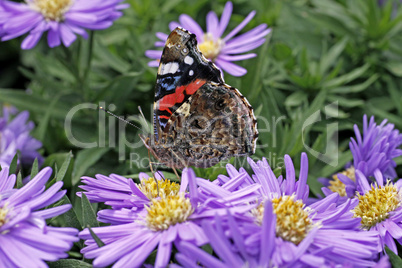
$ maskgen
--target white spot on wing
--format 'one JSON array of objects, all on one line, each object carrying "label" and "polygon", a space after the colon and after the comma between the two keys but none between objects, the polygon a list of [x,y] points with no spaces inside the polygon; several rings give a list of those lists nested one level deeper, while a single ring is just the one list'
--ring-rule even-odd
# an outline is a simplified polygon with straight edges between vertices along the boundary
[{"label": "white spot on wing", "polygon": [[184,59],[184,62],[189,65],[193,64],[194,60],[192,57],[188,56],[187,55]]},{"label": "white spot on wing", "polygon": [[169,73],[173,74],[176,73],[179,68],[179,64],[176,62],[168,62],[170,63],[162,64],[160,65],[160,69],[159,73],[160,75],[164,75]]},{"label": "white spot on wing", "polygon": [[171,62],[170,65],[171,63],[171,67],[169,73],[173,74],[176,73],[179,68],[179,64],[175,62]]},{"label": "white spot on wing", "polygon": [[190,70],[189,73],[190,76],[193,76],[194,72],[193,70]]}]

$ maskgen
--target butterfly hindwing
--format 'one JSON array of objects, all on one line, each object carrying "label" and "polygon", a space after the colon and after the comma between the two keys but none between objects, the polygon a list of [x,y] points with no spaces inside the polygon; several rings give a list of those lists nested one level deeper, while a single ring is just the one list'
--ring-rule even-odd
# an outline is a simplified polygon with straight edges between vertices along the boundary
[{"label": "butterfly hindwing", "polygon": [[154,116],[154,127],[155,139],[159,140],[161,133],[165,131],[166,124],[171,115],[193,94],[204,84],[208,81],[211,81],[219,83],[223,82],[220,71],[210,62],[204,58],[197,48],[196,36],[181,28],[176,28],[169,36],[162,54],[156,82],[155,91]]},{"label": "butterfly hindwing", "polygon": [[165,161],[175,159],[175,166],[185,166],[208,167],[214,165],[224,159],[234,156],[242,156],[254,153],[257,136],[256,123],[251,106],[238,90],[223,83],[207,82],[202,86],[183,104],[172,114],[166,125],[166,131],[161,139],[163,146],[160,146],[159,150],[165,151],[166,158]]}]

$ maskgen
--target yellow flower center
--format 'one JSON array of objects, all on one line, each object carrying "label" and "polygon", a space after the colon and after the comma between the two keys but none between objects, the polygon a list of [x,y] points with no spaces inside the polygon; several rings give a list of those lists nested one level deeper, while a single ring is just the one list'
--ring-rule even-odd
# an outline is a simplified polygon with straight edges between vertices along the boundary
[{"label": "yellow flower center", "polygon": [[8,210],[7,205],[6,203],[1,209],[0,207],[0,227],[2,226],[9,221],[9,218],[7,216],[9,212],[9,208]]},{"label": "yellow flower center", "polygon": [[[341,181],[339,179],[337,175],[338,174],[336,174],[331,177],[333,178],[330,182],[330,186],[327,187],[333,192],[334,192],[338,193],[341,196],[347,196],[346,191],[345,184]],[[354,181],[356,181],[355,178],[355,168],[352,166],[343,171],[341,173],[349,178]]]},{"label": "yellow flower center", "polygon": [[212,61],[214,61],[219,54],[224,44],[224,43],[219,37],[216,41],[211,33],[207,33],[205,34],[204,35],[204,40],[202,43],[198,44],[198,48],[206,58]]},{"label": "yellow flower center", "polygon": [[151,202],[153,203],[148,207],[146,207],[148,213],[146,217],[146,224],[148,228],[154,231],[159,231],[168,229],[169,227],[182,222],[186,221],[189,216],[193,213],[194,209],[193,209],[189,199],[184,197],[183,195],[177,195],[173,196],[169,196],[165,198],[161,199],[153,199]]},{"label": "yellow flower center", "polygon": [[367,192],[362,196],[358,193],[356,194],[359,200],[359,204],[351,211],[354,213],[354,217],[360,217],[363,229],[369,230],[378,223],[383,221],[389,217],[389,213],[393,211],[400,206],[401,202],[401,197],[399,191],[389,180],[386,185],[378,187],[377,184],[371,186],[371,190]]},{"label": "yellow flower center", "polygon": [[158,197],[158,187],[159,189],[159,197],[164,198],[168,196],[173,196],[178,194],[180,189],[180,185],[178,183],[172,182],[166,179],[164,181],[163,179],[158,181],[158,186],[156,183],[155,179],[151,177],[150,178],[142,180],[140,184],[137,184],[137,187],[151,200],[157,197]]},{"label": "yellow flower center", "polygon": [[34,0],[32,1],[27,1],[27,4],[34,10],[39,12],[43,15],[46,20],[51,21],[55,21],[59,22],[64,20],[64,15],[69,9],[73,3],[73,0]]},{"label": "yellow flower center", "polygon": [[[276,236],[280,237],[285,240],[293,243],[297,245],[305,238],[310,230],[315,226],[309,216],[310,210],[306,208],[304,203],[300,200],[294,201],[295,196],[293,195],[291,196],[281,196],[281,197],[272,199],[273,209],[276,216]],[[256,219],[256,223],[260,225],[262,221],[264,210],[264,204],[262,203],[256,208],[252,212]]]}]

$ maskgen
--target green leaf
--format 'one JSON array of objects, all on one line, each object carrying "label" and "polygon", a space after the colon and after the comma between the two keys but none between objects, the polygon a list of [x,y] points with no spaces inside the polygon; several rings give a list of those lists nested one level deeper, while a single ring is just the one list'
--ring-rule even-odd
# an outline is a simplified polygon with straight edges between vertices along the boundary
[{"label": "green leaf", "polygon": [[38,171],[38,161],[36,157],[32,166],[30,177],[32,179],[37,175]]},{"label": "green leaf", "polygon": [[96,56],[100,57],[103,61],[103,62],[107,62],[109,66],[115,70],[120,73],[124,73],[128,72],[130,68],[131,68],[129,63],[123,60],[119,55],[115,54],[113,54],[104,46],[97,40],[94,47],[94,51],[96,51]]},{"label": "green leaf", "polygon": [[[63,217],[66,225],[67,226],[75,228],[79,230],[82,230],[82,224],[79,222],[78,217],[75,211],[74,207],[72,207],[72,208],[60,216],[57,217]],[[71,205],[69,198],[65,195],[61,198],[62,204],[69,204]]]},{"label": "green leaf", "polygon": [[62,181],[64,178],[70,165],[71,159],[73,155],[72,156],[71,150],[67,155],[67,156],[60,169],[57,173],[56,177],[56,181]]},{"label": "green leaf", "polygon": [[78,260],[74,259],[62,259],[55,262],[47,262],[47,263],[49,266],[49,268],[76,268],[80,267],[85,268],[91,268],[92,266],[92,265],[83,261]]},{"label": "green leaf", "polygon": [[22,186],[23,188],[22,176],[20,171],[17,176],[17,181],[16,185],[17,183],[17,187],[19,190]]},{"label": "green leaf", "polygon": [[329,91],[332,93],[346,94],[351,93],[357,93],[365,90],[374,82],[379,78],[379,75],[378,74],[374,74],[368,79],[364,82],[360,84],[349,86],[343,86],[332,88]]},{"label": "green leaf", "polygon": [[50,105],[47,106],[48,108],[44,116],[42,117],[41,118],[37,127],[35,130],[34,136],[39,140],[44,140],[46,135],[47,130],[50,118],[51,118],[54,108],[59,99],[61,95],[60,95],[56,97],[51,101]]},{"label": "green leaf", "polygon": [[88,169],[90,167],[94,164],[108,151],[109,151],[109,148],[99,148],[95,147],[95,148],[84,149],[78,152],[76,157],[75,164],[73,170],[73,176],[72,185],[76,185],[79,181],[81,177],[82,176],[83,176]]},{"label": "green leaf", "polygon": [[97,243],[98,247],[103,247],[104,245],[104,244],[98,236],[93,232],[92,228],[88,227],[89,230],[92,237],[95,241]]},{"label": "green leaf", "polygon": [[337,61],[340,55],[343,51],[346,45],[348,40],[347,38],[344,38],[336,44],[325,54],[321,57],[320,64],[320,75],[324,75],[330,67],[332,65]]},{"label": "green leaf", "polygon": [[387,254],[392,265],[392,267],[402,267],[402,259],[386,246],[385,245],[385,250]]},{"label": "green leaf", "polygon": [[361,76],[367,71],[370,66],[371,65],[367,63],[367,64],[357,68],[346,74],[330,80],[324,83],[323,84],[324,87],[329,88],[334,87],[338,87],[342,85],[352,81]]},{"label": "green leaf", "polygon": [[86,196],[84,192],[82,192],[81,202],[82,210],[82,220],[83,226],[84,228],[89,227],[99,227],[99,223],[96,218],[96,214],[90,202]]},{"label": "green leaf", "polygon": [[305,92],[301,91],[296,91],[286,98],[285,103],[285,105],[290,107],[299,106],[306,101],[307,101],[307,96]]},{"label": "green leaf", "polygon": [[385,68],[393,74],[398,77],[402,77],[402,62],[398,61],[389,61],[384,64]]},{"label": "green leaf", "polygon": [[[25,92],[21,90],[5,89],[0,89],[0,100],[11,104],[22,110],[27,110],[38,113],[45,114],[48,110],[48,105],[44,105],[47,101],[41,97],[34,95],[30,95]],[[60,120],[64,120],[68,112],[70,107],[67,106],[62,103],[58,102],[52,110],[51,112],[51,116]]]},{"label": "green leaf", "polygon": [[9,174],[15,174],[17,173],[18,163],[18,152],[13,158],[9,167]]}]

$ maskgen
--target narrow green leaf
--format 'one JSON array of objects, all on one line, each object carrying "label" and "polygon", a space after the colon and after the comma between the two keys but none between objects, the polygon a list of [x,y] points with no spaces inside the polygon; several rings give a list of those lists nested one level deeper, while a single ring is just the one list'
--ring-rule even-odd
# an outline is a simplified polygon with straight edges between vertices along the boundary
[{"label": "narrow green leaf", "polygon": [[324,87],[329,88],[334,87],[338,87],[342,85],[352,81],[361,76],[367,71],[370,66],[368,63],[364,65],[355,69],[348,73],[344,75],[338,76],[338,77],[328,81],[324,83],[323,84]]},{"label": "narrow green leaf", "polygon": [[85,193],[82,193],[81,201],[82,213],[82,219],[83,227],[99,227],[99,223],[96,218],[96,214],[90,202],[86,196]]},{"label": "narrow green leaf", "polygon": [[37,175],[38,171],[38,161],[36,157],[32,166],[30,178],[32,179]]},{"label": "narrow green leaf", "polygon": [[83,176],[89,167],[90,167],[98,161],[109,149],[110,148],[96,148],[98,147],[94,148],[84,149],[78,152],[76,158],[73,170],[73,176],[72,185],[76,185],[79,181],[81,177],[82,176]]},{"label": "narrow green leaf", "polygon": [[[21,90],[5,89],[0,89],[0,100],[11,104],[22,110],[26,110],[33,111],[39,113],[45,114],[48,109],[48,105],[43,105],[48,101],[41,97],[34,95],[30,95],[25,92]],[[64,120],[68,112],[70,107],[67,106],[61,103],[57,103],[57,104],[52,110],[51,116],[58,119]]]},{"label": "narrow green leaf", "polygon": [[347,38],[343,38],[343,39],[333,46],[331,48],[328,52],[321,57],[320,64],[320,75],[324,75],[330,67],[332,65],[337,61],[340,55],[343,51],[346,45],[348,40]]},{"label": "narrow green leaf", "polygon": [[[63,214],[62,216],[64,219],[65,224],[66,222],[66,226],[72,227],[78,229],[78,230],[82,230],[82,224],[79,222],[78,217],[75,211],[74,207],[72,207],[72,208]],[[69,199],[65,194],[60,201],[62,201],[62,204],[70,204],[71,206],[71,203]]]},{"label": "narrow green leaf", "polygon": [[65,175],[66,175],[68,169],[71,161],[72,155],[71,150],[67,155],[67,156],[60,169],[57,173],[56,177],[56,181],[61,181],[63,180]]},{"label": "narrow green leaf", "polygon": [[78,260],[74,259],[62,259],[55,262],[47,262],[49,268],[76,268],[80,267],[85,268],[91,268],[92,266],[92,265],[83,261]]},{"label": "narrow green leaf", "polygon": [[59,99],[61,95],[58,96],[53,98],[53,99],[49,105],[47,106],[48,108],[44,116],[42,117],[41,118],[37,127],[35,130],[34,136],[39,140],[44,140],[45,138],[49,122],[53,112],[55,106]]},{"label": "narrow green leaf", "polygon": [[392,267],[402,267],[402,259],[386,246],[385,249],[386,252],[392,265]]},{"label": "narrow green leaf", "polygon": [[18,152],[13,158],[9,167],[9,174],[15,174],[17,173],[18,163]]},{"label": "narrow green leaf", "polygon": [[17,183],[17,187],[19,190],[22,186],[23,188],[22,176],[20,171],[17,176],[17,181],[16,185]]},{"label": "narrow green leaf", "polygon": [[93,231],[91,227],[88,227],[89,230],[92,237],[95,241],[97,243],[98,247],[103,247],[104,245],[104,244],[101,240]]},{"label": "narrow green leaf", "polygon": [[368,79],[364,82],[363,83],[351,86],[343,86],[332,88],[329,91],[332,93],[346,94],[351,93],[357,93],[365,90],[374,82],[379,78],[379,75],[378,74],[374,74]]}]

